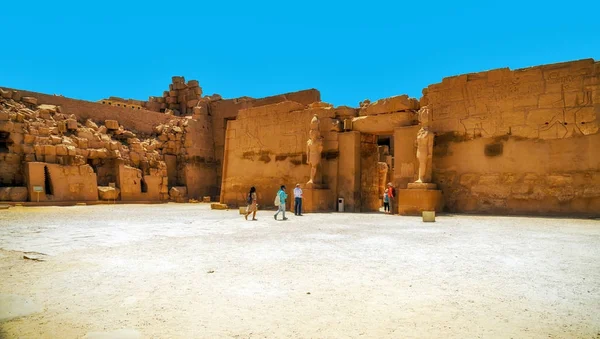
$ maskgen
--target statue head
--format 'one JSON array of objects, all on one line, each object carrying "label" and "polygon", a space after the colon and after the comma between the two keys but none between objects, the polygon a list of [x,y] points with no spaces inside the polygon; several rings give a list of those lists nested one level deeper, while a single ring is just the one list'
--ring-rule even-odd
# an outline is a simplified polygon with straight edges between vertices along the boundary
[{"label": "statue head", "polygon": [[419,121],[422,127],[426,129],[428,128],[431,121],[431,115],[428,106],[424,106],[419,110],[417,114],[418,114]]}]

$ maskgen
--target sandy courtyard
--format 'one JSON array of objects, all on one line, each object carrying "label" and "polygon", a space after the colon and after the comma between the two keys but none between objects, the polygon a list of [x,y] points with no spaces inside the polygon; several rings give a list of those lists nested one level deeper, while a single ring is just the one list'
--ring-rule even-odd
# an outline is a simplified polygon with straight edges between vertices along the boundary
[{"label": "sandy courtyard", "polygon": [[[600,221],[592,220],[465,216],[453,215],[439,217],[436,223],[423,224],[418,218],[368,214],[312,214],[297,218],[290,212],[288,221],[274,221],[270,211],[259,211],[259,222],[246,222],[236,211],[212,211],[205,204],[170,204],[16,208],[0,211],[0,338],[11,338],[271,338],[405,338],[409,337],[600,338]],[[46,261],[23,259],[24,255]]]}]

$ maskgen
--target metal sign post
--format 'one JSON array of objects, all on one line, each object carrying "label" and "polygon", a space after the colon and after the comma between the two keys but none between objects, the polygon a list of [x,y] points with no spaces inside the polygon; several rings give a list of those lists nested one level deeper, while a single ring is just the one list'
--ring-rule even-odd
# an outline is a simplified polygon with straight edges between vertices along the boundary
[{"label": "metal sign post", "polygon": [[39,194],[44,191],[42,186],[33,186],[33,191],[37,193],[37,201],[39,204]]}]

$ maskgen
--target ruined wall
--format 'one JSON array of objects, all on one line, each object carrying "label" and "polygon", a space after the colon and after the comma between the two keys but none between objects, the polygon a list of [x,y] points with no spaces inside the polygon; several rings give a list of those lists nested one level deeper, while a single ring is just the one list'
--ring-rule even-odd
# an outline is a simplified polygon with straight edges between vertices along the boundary
[{"label": "ruined wall", "polygon": [[28,96],[37,98],[37,104],[48,104],[61,106],[61,112],[67,115],[74,114],[80,122],[87,119],[91,119],[97,122],[107,120],[117,120],[124,128],[146,134],[152,134],[154,126],[167,122],[174,117],[168,115],[143,109],[139,110],[130,108],[116,107],[94,102],[73,99],[61,96],[57,96],[28,91],[11,89],[12,88],[0,87],[5,90],[16,91],[19,93],[19,98]]},{"label": "ruined wall", "polygon": [[156,201],[160,200],[160,196],[167,193],[166,182],[168,179],[165,177],[153,175],[143,175],[142,170],[121,164],[118,167],[118,171],[117,186],[120,190],[121,200],[126,201]]},{"label": "ruined wall", "polygon": [[239,110],[248,108],[265,106],[287,101],[293,101],[305,105],[320,101],[320,92],[314,89],[310,89],[301,91],[257,99],[249,98],[241,98],[224,100],[212,101],[208,104],[207,109],[211,116],[215,156],[217,163],[217,181],[220,191],[220,186],[222,179],[223,162],[224,158],[225,134],[228,120],[235,120]]},{"label": "ruined wall", "polygon": [[43,192],[39,194],[39,201],[96,201],[98,198],[97,179],[95,174],[89,165],[74,166],[66,166],[36,162],[29,162],[24,166],[26,167],[27,185],[30,201],[37,201],[38,193],[34,192],[34,186],[42,186]]},{"label": "ruined wall", "polygon": [[432,129],[436,134],[433,162],[434,181],[442,187],[449,211],[470,212],[547,214],[599,214],[600,190],[598,184],[600,169],[598,145],[598,115],[600,111],[600,63],[589,59],[572,62],[535,67],[513,71],[502,69],[448,78],[426,89],[420,104],[429,106],[433,117]]},{"label": "ruined wall", "polygon": [[335,178],[329,174],[332,170],[327,158],[337,158],[337,132],[329,132],[329,125],[326,120],[334,116],[333,110],[326,108],[309,108],[297,102],[287,101],[277,104],[241,110],[235,121],[229,121],[227,132],[226,154],[221,192],[221,201],[232,206],[244,205],[247,192],[251,186],[256,186],[260,206],[272,206],[275,195],[280,185],[287,185],[289,195],[296,183],[307,183],[311,171],[306,163],[306,143],[311,120],[314,113],[318,114],[321,120],[321,132],[324,139],[324,146],[321,172],[325,181]]}]

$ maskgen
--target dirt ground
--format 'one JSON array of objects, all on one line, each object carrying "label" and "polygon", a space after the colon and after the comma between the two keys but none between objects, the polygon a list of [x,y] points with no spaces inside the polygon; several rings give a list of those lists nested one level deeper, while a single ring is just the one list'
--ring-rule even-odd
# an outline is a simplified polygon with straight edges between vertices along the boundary
[{"label": "dirt ground", "polygon": [[17,207],[0,211],[0,338],[417,338],[429,337],[478,338],[600,338],[600,224],[599,220],[448,215],[439,216],[436,223],[422,223],[419,218],[369,214],[308,214],[299,218],[288,212],[289,221],[274,221],[270,211],[258,211],[259,222],[246,221],[235,211],[211,211],[206,204],[170,204],[162,205],[112,205],[61,207]]}]

